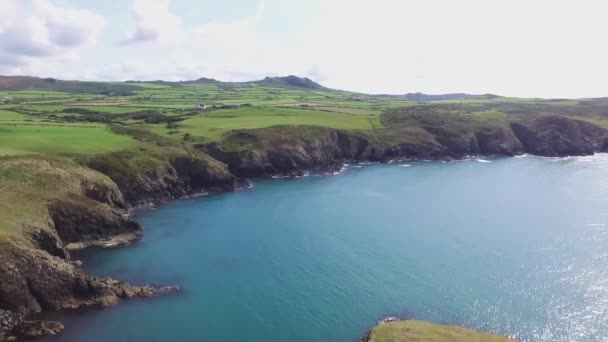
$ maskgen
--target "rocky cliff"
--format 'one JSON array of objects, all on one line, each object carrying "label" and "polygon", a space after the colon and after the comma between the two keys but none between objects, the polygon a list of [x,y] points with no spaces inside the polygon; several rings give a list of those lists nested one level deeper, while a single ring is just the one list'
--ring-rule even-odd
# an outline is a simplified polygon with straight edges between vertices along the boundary
[{"label": "rocky cliff", "polygon": [[[69,250],[93,245],[106,247],[133,242],[143,235],[143,228],[126,216],[129,208],[157,201],[182,197],[202,192],[234,189],[239,183],[223,164],[201,154],[193,156],[181,155],[163,157],[133,156],[129,157],[112,155],[81,160],[81,164],[61,159],[55,160],[19,158],[6,161],[0,168],[0,184],[5,192],[0,210],[0,219],[6,219],[15,231],[0,236],[0,341],[10,337],[22,337],[54,334],[62,329],[61,324],[53,322],[35,322],[26,320],[29,315],[45,310],[62,310],[93,306],[110,306],[124,298],[152,296],[178,290],[172,286],[135,286],[108,278],[98,278],[86,274],[70,256]],[[14,215],[9,197],[17,207],[26,207],[28,215]]]},{"label": "rocky cliff", "polygon": [[543,116],[533,120],[518,122],[491,122],[449,119],[430,115],[414,116],[396,113],[387,115],[389,122],[384,130],[372,132],[350,132],[318,127],[282,126],[251,130],[241,130],[229,132],[220,143],[202,144],[198,148],[228,165],[233,174],[244,177],[261,177],[275,175],[294,176],[310,171],[336,171],[343,163],[370,161],[384,162],[394,159],[451,159],[474,155],[512,156],[526,153],[543,156],[585,155],[608,151],[608,130],[585,121],[559,116]]},{"label": "rocky cliff", "polygon": [[[318,127],[286,126],[279,126],[265,129],[248,131],[238,131],[228,134],[221,144],[212,144],[198,146],[213,157],[227,164],[233,173],[245,177],[260,177],[274,175],[299,175],[308,170],[332,171],[340,168],[345,160],[356,160],[365,151],[369,144],[365,137],[336,130],[331,130]],[[239,146],[231,151],[228,146]]]},{"label": "rocky cliff", "polygon": [[521,143],[525,151],[531,154],[545,156],[588,155],[598,152],[604,152],[608,151],[608,132],[604,129],[585,121],[559,116],[544,116],[533,120],[527,123],[512,123],[511,126],[513,131]]},{"label": "rocky cliff", "polygon": [[162,157],[141,153],[125,152],[109,155],[93,157],[84,161],[87,166],[108,176],[117,185],[124,197],[127,206],[136,207],[152,203],[162,202],[206,191],[219,191],[233,189],[238,181],[230,172],[224,164],[204,154],[200,153],[195,156],[182,155]]}]

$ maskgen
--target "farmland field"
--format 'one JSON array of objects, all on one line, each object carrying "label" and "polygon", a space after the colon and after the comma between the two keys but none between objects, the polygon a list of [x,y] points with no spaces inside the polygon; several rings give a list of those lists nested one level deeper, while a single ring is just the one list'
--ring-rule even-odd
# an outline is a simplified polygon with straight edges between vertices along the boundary
[{"label": "farmland field", "polygon": [[164,126],[155,125],[153,129],[156,133],[169,134],[177,131],[214,140],[219,139],[224,132],[236,129],[244,129],[261,128],[282,125],[306,125],[355,130],[371,130],[381,125],[377,114],[373,114],[352,116],[347,114],[310,109],[301,109],[266,107],[251,107],[210,112],[206,114],[196,116],[180,122],[175,128],[168,128]]},{"label": "farmland field", "polygon": [[[526,119],[530,114],[541,113],[575,116],[601,126],[608,127],[608,114],[603,100],[552,100],[507,98],[496,96],[468,96],[464,98],[424,102],[411,100],[408,96],[370,95],[325,88],[316,84],[305,86],[287,84],[288,78],[274,78],[254,82],[228,83],[209,80],[186,82],[138,82],[118,83],[73,82],[46,84],[38,78],[12,89],[0,89],[0,151],[0,155],[12,155],[38,153],[101,153],[132,148],[134,140],[129,134],[139,139],[141,144],[153,144],[158,139],[175,144],[183,144],[219,141],[229,132],[242,129],[257,129],[287,125],[295,126],[304,125],[363,132],[381,132],[394,122],[385,113],[398,109],[410,116],[407,127],[401,127],[398,139],[394,130],[382,135],[384,139],[396,139],[400,141],[414,141],[419,138],[417,128],[423,128],[422,115],[450,121],[450,125],[458,126],[458,122],[508,122],[510,118]],[[123,127],[121,136],[109,130],[108,126]]]},{"label": "farmland field", "polygon": [[106,153],[134,146],[136,142],[130,137],[113,133],[106,126],[94,125],[62,125],[18,124],[13,125],[0,125],[0,156],[27,154],[89,154]]}]

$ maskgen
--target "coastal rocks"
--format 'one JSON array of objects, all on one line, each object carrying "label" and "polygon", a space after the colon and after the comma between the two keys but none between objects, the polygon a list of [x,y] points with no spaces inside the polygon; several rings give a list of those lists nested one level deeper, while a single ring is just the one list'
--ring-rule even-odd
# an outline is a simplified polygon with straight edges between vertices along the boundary
[{"label": "coastal rocks", "polygon": [[[498,155],[511,156],[524,153],[545,156],[562,156],[585,155],[608,150],[608,131],[592,123],[568,116],[552,115],[521,111],[521,109],[501,108],[506,111],[475,112],[475,107],[451,107],[447,105],[441,107],[417,106],[389,110],[381,116],[388,139],[383,139],[384,144],[392,144],[407,137],[416,142],[428,142],[430,136],[441,150],[436,156],[457,158],[468,155]],[[411,134],[420,128],[428,132],[428,136]],[[542,110],[551,110],[551,108],[543,108]]]},{"label": "coastal rocks", "polygon": [[[31,249],[11,243],[2,246],[0,258],[0,321],[5,334],[21,324],[25,315],[46,310],[62,310],[96,306],[103,307],[116,304],[120,298],[149,297],[179,291],[177,286],[135,286],[108,278],[99,278],[88,275],[68,261],[51,255],[41,250]],[[45,332],[57,325],[42,325],[37,327]],[[27,329],[35,329],[38,325],[30,324]]]},{"label": "coastal rocks", "polygon": [[[80,250],[91,247],[106,248],[108,249],[111,248],[121,247],[130,245],[141,238],[143,235],[143,231],[137,231],[129,232],[98,239],[90,240],[85,240],[78,242],[74,242],[66,244],[65,249],[67,251],[75,251]],[[75,261],[70,261],[76,266],[81,266],[82,262],[77,260]]]},{"label": "coastal rocks", "polygon": [[34,230],[31,235],[34,243],[41,249],[44,250],[53,256],[59,257],[63,259],[69,259],[69,254],[64,247],[63,243],[60,239],[55,232],[40,228]]},{"label": "coastal rocks", "polygon": [[[59,331],[59,325],[42,322],[28,322],[19,333],[10,333],[31,314],[43,311],[74,309],[95,306],[103,307],[116,304],[121,298],[148,297],[179,291],[177,286],[137,286],[111,279],[104,279],[91,276],[80,270],[80,263],[71,261],[68,251],[92,246],[113,247],[128,244],[143,236],[143,228],[137,223],[127,218],[128,209],[151,202],[174,199],[209,191],[231,190],[244,183],[230,173],[226,165],[201,153],[194,152],[189,156],[120,155],[96,156],[82,161],[80,165],[69,161],[55,160],[49,162],[35,161],[46,168],[27,168],[45,173],[49,170],[63,177],[55,192],[43,202],[31,202],[40,207],[36,220],[24,221],[20,228],[24,235],[2,238],[0,245],[0,341],[11,336],[41,335]],[[94,165],[95,169],[83,167],[87,163]],[[73,172],[77,177],[68,177]]]},{"label": "coastal rocks", "polygon": [[384,162],[397,159],[430,159],[451,160],[473,155],[515,156],[526,153],[545,156],[585,155],[608,150],[608,131],[588,122],[560,116],[540,116],[533,120],[516,119],[512,122],[505,120],[487,120],[482,117],[455,113],[447,115],[433,111],[422,113],[418,107],[387,111],[381,118],[385,128],[371,132],[357,132],[318,127],[300,126],[279,126],[257,129],[237,130],[227,133],[220,142],[200,145],[195,147],[227,165],[233,174],[242,177],[299,176],[311,171],[332,172],[338,171],[344,162],[361,162],[365,161]]},{"label": "coastal rocks", "polygon": [[166,160],[152,156],[142,155],[138,155],[130,153],[122,153],[94,157],[84,162],[86,165],[106,175],[115,182],[122,193],[125,201],[132,207],[144,206],[152,202],[160,202],[175,198],[184,197],[187,193],[177,176],[176,172]]},{"label": "coastal rocks", "polygon": [[0,341],[2,341],[14,339],[12,332],[24,319],[24,315],[13,311],[5,310],[0,309]]},{"label": "coastal rocks", "polygon": [[597,152],[604,152],[608,150],[608,131],[585,121],[554,115],[534,119],[531,123],[512,123],[511,126],[514,132],[522,144],[526,152],[534,155],[549,156],[588,155]]},{"label": "coastal rocks", "polygon": [[[193,195],[199,192],[229,190],[241,184],[228,170],[226,165],[205,155],[194,153],[193,157],[175,156],[166,159],[144,156],[122,159],[126,156],[93,157],[99,169],[107,174],[68,161],[56,160],[50,162],[38,161],[47,168],[30,168],[42,172],[49,170],[64,177],[61,184],[48,200],[32,203],[39,206],[36,219],[22,222],[20,229],[23,234],[0,239],[0,341],[13,336],[30,336],[50,334],[60,331],[59,325],[43,322],[27,322],[20,331],[14,330],[31,314],[43,311],[74,309],[95,306],[103,307],[116,304],[121,298],[148,297],[179,291],[177,286],[135,286],[111,279],[103,279],[88,275],[79,268],[79,262],[71,262],[68,250],[92,246],[111,247],[128,244],[143,236],[143,228],[137,223],[127,218],[128,208],[147,203]],[[77,177],[66,177],[71,173],[75,173]]]},{"label": "coastal rocks", "polygon": [[108,278],[100,280],[107,286],[115,293],[117,297],[122,298],[149,297],[158,296],[162,295],[176,292],[180,291],[180,287],[172,285],[160,286],[144,285],[146,286],[133,286],[127,283]]},{"label": "coastal rocks", "polygon": [[69,307],[78,307],[84,305],[103,304],[110,297],[117,297],[113,291],[95,278],[87,275],[82,271],[67,261],[60,258],[51,256],[43,251],[30,249],[14,244],[4,246],[3,252],[0,256],[0,303],[0,307],[11,311],[32,313],[39,312],[44,309],[57,310]]},{"label": "coastal rocks", "polygon": [[524,148],[508,125],[492,125],[477,127],[444,127],[441,123],[433,122],[423,127],[398,126],[368,134],[315,127],[281,126],[250,130],[239,130],[227,134],[221,142],[198,146],[202,150],[217,159],[227,164],[234,174],[244,177],[297,176],[313,171],[332,172],[339,170],[344,162],[360,162],[364,161],[385,162],[396,159],[450,159],[479,154],[511,156],[524,153]]},{"label": "coastal rocks", "polygon": [[188,193],[192,193],[199,192],[203,189],[211,191],[224,191],[233,189],[235,185],[236,180],[225,165],[212,158],[206,157],[200,157],[196,158],[190,157],[179,156],[171,159],[170,164],[175,170],[177,176],[185,186]]},{"label": "coastal rocks", "polygon": [[24,321],[17,326],[12,332],[16,337],[21,338],[32,338],[48,336],[54,336],[60,333],[65,329],[62,323],[54,321]]},{"label": "coastal rocks", "polygon": [[[244,177],[267,177],[276,175],[287,176],[294,176],[301,175],[308,171],[317,170],[327,172],[332,172],[340,169],[344,161],[357,159],[369,145],[367,139],[356,134],[318,127],[284,126],[278,126],[264,129],[235,131],[227,135],[222,144],[214,143],[198,147],[214,158],[226,163],[234,174]],[[230,149],[225,146],[241,146],[237,149]]]},{"label": "coastal rocks", "polygon": [[126,244],[143,237],[143,228],[137,223],[124,217],[124,213],[112,208],[106,204],[102,204],[87,198],[73,196],[66,200],[52,202],[48,205],[49,213],[53,223],[55,230],[65,245],[76,244],[85,246],[92,245],[102,245],[112,242],[111,239],[117,237],[116,244]]},{"label": "coastal rocks", "polygon": [[81,192],[87,197],[98,202],[106,204],[114,208],[118,208],[125,209],[126,205],[122,194],[116,185],[110,187],[108,184],[85,181],[81,183]]},{"label": "coastal rocks", "polygon": [[154,203],[164,202],[170,200],[189,196],[208,191],[224,191],[234,189],[238,184],[238,180],[231,174],[226,165],[202,153],[189,156],[180,155],[174,156],[152,156],[123,153],[88,158],[84,163],[90,167],[108,176],[116,183],[122,194],[127,205],[131,207],[139,207]]},{"label": "coastal rocks", "polygon": [[513,131],[509,126],[489,126],[480,128],[475,132],[475,136],[477,145],[477,153],[483,155],[493,155],[512,156],[525,153],[524,147]]}]

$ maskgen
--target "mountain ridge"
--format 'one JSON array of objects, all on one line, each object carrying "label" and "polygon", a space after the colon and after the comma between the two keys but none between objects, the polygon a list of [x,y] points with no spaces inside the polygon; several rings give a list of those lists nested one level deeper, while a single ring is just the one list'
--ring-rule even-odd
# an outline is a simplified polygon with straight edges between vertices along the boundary
[{"label": "mountain ridge", "polygon": [[307,77],[302,77],[294,75],[282,76],[270,76],[257,80],[237,82],[228,82],[206,77],[201,77],[193,80],[179,81],[152,80],[148,81],[142,80],[129,80],[117,82],[103,81],[64,80],[55,78],[46,78],[34,76],[22,75],[9,76],[0,74],[0,90],[6,91],[25,90],[47,90],[65,92],[72,92],[114,95],[132,95],[133,91],[145,89],[139,84],[153,84],[173,86],[179,86],[185,84],[210,84],[231,86],[238,85],[257,85],[269,87],[332,91],[345,91],[375,97],[388,97],[407,100],[416,101],[460,100],[478,98],[496,98],[501,96],[491,94],[477,95],[464,93],[428,94],[420,92],[412,92],[404,94],[369,94],[330,88],[318,83]]}]

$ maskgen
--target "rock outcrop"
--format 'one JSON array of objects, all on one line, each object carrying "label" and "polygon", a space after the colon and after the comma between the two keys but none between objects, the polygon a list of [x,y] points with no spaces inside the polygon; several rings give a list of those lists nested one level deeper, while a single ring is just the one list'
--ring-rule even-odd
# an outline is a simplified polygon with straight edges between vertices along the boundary
[{"label": "rock outcrop", "polygon": [[106,175],[115,182],[122,193],[126,202],[129,207],[136,207],[154,203],[163,202],[205,191],[223,191],[233,189],[238,182],[225,165],[210,157],[202,154],[194,157],[188,156],[159,157],[142,155],[137,155],[130,153],[120,153],[91,158],[85,161],[87,166]]},{"label": "rock outcrop", "polygon": [[79,247],[79,248],[95,245],[102,246],[113,238],[117,237],[121,237],[122,244],[128,243],[137,240],[143,236],[143,228],[137,223],[126,218],[126,211],[113,208],[109,205],[86,198],[71,198],[71,199],[59,201],[59,200],[49,203],[48,207],[54,229],[62,243],[69,249]]},{"label": "rock outcrop", "polygon": [[21,336],[34,335],[23,331],[30,331],[36,326],[33,322],[24,321],[27,315],[45,310],[57,310],[74,309],[93,306],[108,306],[116,304],[120,298],[145,297],[152,296],[178,290],[178,287],[135,286],[111,279],[94,277],[87,274],[67,260],[49,254],[44,251],[30,248],[16,243],[5,243],[0,254],[0,306],[2,313],[4,334],[15,334]]},{"label": "rock outcrop", "polygon": [[14,332],[16,337],[23,338],[32,338],[48,336],[54,336],[60,333],[65,329],[62,323],[54,321],[24,321],[16,328]]},{"label": "rock outcrop", "polygon": [[372,133],[345,131],[327,128],[295,126],[277,126],[269,128],[232,131],[220,143],[202,144],[197,147],[214,158],[227,164],[231,172],[240,177],[265,177],[273,175],[294,176],[310,171],[334,171],[340,168],[344,162],[378,161],[383,162],[395,159],[455,159],[473,155],[513,156],[525,153],[544,156],[559,156],[584,155],[608,151],[608,131],[588,122],[560,116],[542,116],[530,122],[475,122],[454,120],[450,121],[443,117],[402,115],[398,113],[391,113],[386,129]]},{"label": "rock outcrop", "polygon": [[[32,205],[32,217],[18,217],[25,220],[21,225],[22,234],[0,238],[0,339],[42,336],[61,332],[61,324],[26,320],[31,314],[47,310],[63,310],[94,306],[107,306],[116,304],[121,298],[146,297],[177,291],[176,286],[135,286],[109,278],[99,278],[86,274],[70,257],[69,249],[93,246],[110,247],[135,241],[143,235],[143,227],[128,218],[128,209],[149,203],[192,195],[202,192],[231,190],[240,184],[225,165],[203,154],[191,157],[179,155],[162,159],[137,156],[124,160],[119,156],[96,157],[82,161],[100,171],[95,171],[65,160],[13,162],[19,172],[35,169],[37,173],[33,178],[32,198],[26,201]],[[38,179],[56,179],[48,199],[36,197],[41,193],[36,188]],[[19,189],[14,195],[19,197]]]},{"label": "rock outcrop", "polygon": [[245,141],[248,145],[246,149],[235,151],[228,151],[220,144],[211,144],[200,147],[215,158],[227,164],[234,174],[244,177],[261,177],[273,175],[300,175],[304,172],[312,170],[333,171],[340,168],[345,160],[356,160],[368,146],[368,141],[360,136],[336,130],[329,130],[316,127],[307,127],[306,129],[310,135],[304,136],[297,130],[301,129],[294,126],[281,126],[267,129],[279,133],[275,135],[269,134],[264,130],[258,130],[254,133],[239,131],[227,137],[225,144]]},{"label": "rock outcrop", "polygon": [[515,134],[521,142],[526,152],[534,155],[547,156],[588,155],[598,152],[603,152],[608,151],[608,131],[585,121],[554,115],[537,118],[528,124],[520,123],[512,123],[511,126]]}]

